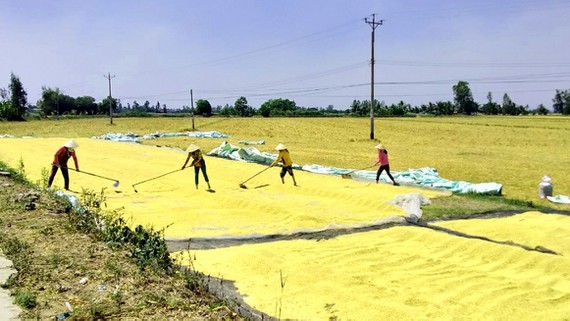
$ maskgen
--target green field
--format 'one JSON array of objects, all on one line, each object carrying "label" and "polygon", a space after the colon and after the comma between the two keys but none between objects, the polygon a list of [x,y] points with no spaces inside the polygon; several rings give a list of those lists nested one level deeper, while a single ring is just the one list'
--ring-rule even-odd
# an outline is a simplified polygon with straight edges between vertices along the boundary
[{"label": "green field", "polygon": [[[377,118],[375,122],[376,140],[381,141],[389,150],[391,169],[396,170],[406,170],[410,168],[435,167],[443,178],[473,182],[497,182],[504,185],[503,194],[505,198],[529,201],[542,205],[566,210],[568,206],[559,206],[538,198],[537,187],[541,177],[546,174],[552,176],[555,194],[570,195],[570,118],[557,116],[495,117],[474,116],[470,117],[414,118]],[[369,119],[363,118],[221,118],[195,118],[195,129],[201,131],[215,130],[230,135],[229,142],[235,144],[240,140],[266,140],[266,145],[257,146],[260,150],[273,152],[273,147],[279,143],[285,143],[291,152],[294,162],[300,164],[317,164],[348,168],[363,168],[375,162],[376,152],[373,147],[377,143],[369,140]],[[74,138],[95,136],[110,132],[133,132],[141,135],[154,132],[179,132],[193,129],[191,118],[152,117],[148,118],[115,118],[112,126],[107,118],[91,118],[0,123],[0,135]],[[218,146],[225,139],[200,139],[175,137],[146,141],[145,144],[174,146],[184,148],[193,140],[206,151]]]}]

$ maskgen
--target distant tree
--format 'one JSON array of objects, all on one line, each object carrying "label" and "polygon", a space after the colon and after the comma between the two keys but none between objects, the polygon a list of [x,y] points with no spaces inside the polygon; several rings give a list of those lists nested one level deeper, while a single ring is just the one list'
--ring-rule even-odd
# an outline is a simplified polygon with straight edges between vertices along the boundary
[{"label": "distant tree", "polygon": [[94,98],[90,96],[81,96],[83,97],[78,97],[75,99],[75,103],[78,113],[92,115],[97,113],[97,109],[98,107],[96,103],[95,102],[95,98]]},{"label": "distant tree", "polygon": [[297,107],[295,102],[288,99],[276,98],[278,99],[271,99],[267,101],[262,104],[259,111],[262,116],[266,117],[278,115],[291,115],[295,111]]},{"label": "distant tree", "polygon": [[96,114],[98,108],[96,104],[94,106],[94,98],[87,96],[75,98],[68,95],[63,94],[59,88],[51,88],[43,86],[42,89],[42,97],[38,100],[37,105],[41,112],[43,114],[47,116],[52,115],[78,114],[87,113]]},{"label": "distant tree", "polygon": [[454,104],[450,101],[439,101],[434,104],[429,102],[428,111],[436,116],[453,115],[454,111]]},{"label": "distant tree", "polygon": [[116,99],[116,111],[117,113],[121,113],[122,112],[124,108],[120,99]]},{"label": "distant tree", "polygon": [[387,115],[390,116],[402,116],[412,108],[409,104],[405,103],[401,100],[398,104],[394,104],[390,105],[387,109]]},{"label": "distant tree", "polygon": [[92,115],[96,113],[97,113],[97,105],[95,102],[95,98],[94,98],[90,96],[81,96],[83,97],[79,97],[75,98],[75,104],[77,108],[77,111],[82,114]]},{"label": "distant tree", "polygon": [[550,112],[549,111],[543,104],[541,104],[537,107],[536,112],[539,115],[546,115]]},{"label": "distant tree", "polygon": [[458,113],[462,113],[468,115],[477,112],[477,107],[478,107],[473,98],[472,93],[469,87],[469,83],[465,81],[460,81],[455,85],[453,87],[453,91],[455,96],[454,101],[455,101],[456,109]]},{"label": "distant tree", "polygon": [[501,109],[501,113],[504,115],[517,115],[517,109],[516,104],[512,101],[507,93],[505,93],[503,97],[503,103]]},{"label": "distant tree", "polygon": [[350,109],[352,114],[358,116],[365,116],[370,114],[370,105],[369,101],[364,101],[362,102],[358,100],[353,100],[352,105],[351,103]]},{"label": "distant tree", "polygon": [[25,112],[26,114],[28,104],[27,99],[27,94],[19,78],[12,72],[10,82],[8,89],[0,89],[0,118],[4,118],[10,121],[17,121],[24,120]]},{"label": "distant tree", "polygon": [[570,115],[570,90],[566,90],[568,91],[565,91],[565,95],[563,96],[564,100],[564,106],[562,114],[565,115]]},{"label": "distant tree", "polygon": [[234,104],[234,107],[237,113],[237,115],[244,117],[248,117],[253,116],[254,112],[253,108],[249,106],[246,97],[242,96],[238,98]]},{"label": "distant tree", "polygon": [[0,88],[0,118],[4,118],[6,113],[11,109],[11,104],[9,100],[9,94],[8,90],[4,88]]},{"label": "distant tree", "polygon": [[563,98],[562,96],[564,91],[558,90],[557,88],[555,96],[553,100],[553,109],[554,113],[562,113],[564,108],[564,103]]},{"label": "distant tree", "polygon": [[226,105],[222,107],[219,113],[220,115],[225,116],[237,116],[238,114],[237,109],[232,106],[228,104],[226,104]]},{"label": "distant tree", "polygon": [[519,105],[515,108],[517,109],[517,114],[520,115],[528,115],[530,113],[530,109],[528,105],[522,106],[524,105]]},{"label": "distant tree", "polygon": [[155,107],[155,112],[158,113],[160,112],[160,103],[158,100],[157,103]]},{"label": "distant tree", "polygon": [[147,99],[143,105],[143,108],[145,112],[152,112],[152,108],[150,107],[150,103]]},{"label": "distant tree", "polygon": [[208,100],[200,99],[196,102],[196,114],[200,115],[209,116],[212,114],[212,107],[209,101]]},{"label": "distant tree", "polygon": [[554,99],[553,100],[554,103],[553,107],[555,111],[555,112],[560,113],[564,115],[570,115],[570,89],[566,90],[556,90],[556,94]]},{"label": "distant tree", "polygon": [[22,83],[19,78],[13,73],[11,73],[11,78],[9,88],[11,92],[10,102],[11,102],[11,114],[8,118],[8,120],[23,120],[26,112],[28,103],[27,100],[27,93],[24,88]]},{"label": "distant tree", "polygon": [[141,109],[141,107],[139,103],[135,100],[134,102],[133,100],[132,109],[135,111],[140,111]]},{"label": "distant tree", "polygon": [[59,88],[50,88],[42,85],[42,93],[41,97],[36,104],[42,113],[47,116],[52,115],[59,115],[59,108],[58,104],[60,100],[60,97],[62,94]]},{"label": "distant tree", "polygon": [[77,114],[77,109],[76,102],[75,98],[72,97],[68,95],[62,94],[61,93],[58,97],[58,102],[60,115],[71,114]]},{"label": "distant tree", "polygon": [[499,114],[500,110],[500,105],[495,102],[493,102],[492,93],[488,91],[487,99],[487,103],[484,104],[481,108],[481,112],[487,115],[495,115]]},{"label": "distant tree", "polygon": [[104,114],[109,115],[110,108],[110,106],[113,113],[116,112],[117,100],[114,98],[105,97],[107,98],[103,99],[101,103],[99,103],[99,114]]},{"label": "distant tree", "polygon": [[260,106],[259,111],[258,111],[260,115],[261,115],[264,117],[270,117],[271,115],[271,107],[268,103],[267,101]]},{"label": "distant tree", "polygon": [[165,104],[162,105],[163,110],[163,114],[164,112],[166,115],[167,111],[167,105]]}]

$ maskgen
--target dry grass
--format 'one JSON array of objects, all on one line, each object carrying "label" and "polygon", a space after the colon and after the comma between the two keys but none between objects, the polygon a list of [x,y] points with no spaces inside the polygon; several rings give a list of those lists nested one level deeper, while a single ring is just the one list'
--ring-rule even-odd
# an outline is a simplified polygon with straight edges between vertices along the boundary
[{"label": "dry grass", "polygon": [[[7,286],[16,296],[15,300],[26,308],[22,319],[48,319],[68,311],[64,302],[69,302],[74,309],[73,317],[77,319],[123,319],[127,318],[176,319],[206,319],[223,320],[239,318],[220,301],[204,291],[195,292],[195,280],[189,280],[187,275],[180,273],[169,275],[161,271],[148,269],[141,271],[126,251],[111,249],[106,245],[78,232],[70,225],[62,205],[45,192],[36,191],[40,196],[36,210],[25,210],[26,200],[16,201],[21,193],[28,193],[33,190],[29,187],[5,178],[0,178],[0,245],[5,253],[13,262],[19,274],[9,280]],[[89,278],[86,284],[78,283],[84,277]],[[12,184],[7,188],[4,183]]]}]

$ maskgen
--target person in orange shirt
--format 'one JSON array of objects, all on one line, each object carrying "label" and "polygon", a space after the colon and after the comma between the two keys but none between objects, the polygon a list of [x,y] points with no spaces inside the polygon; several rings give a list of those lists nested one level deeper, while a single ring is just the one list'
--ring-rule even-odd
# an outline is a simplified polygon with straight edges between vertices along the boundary
[{"label": "person in orange shirt", "polygon": [[297,186],[292,167],[293,164],[291,159],[290,154],[285,145],[280,143],[275,149],[280,152],[276,160],[269,166],[271,167],[275,166],[278,162],[282,162],[282,168],[280,174],[281,180],[284,185],[284,177],[287,172],[293,178],[294,186]]},{"label": "person in orange shirt", "polygon": [[377,172],[376,179],[376,183],[380,182],[379,181],[379,178],[383,170],[384,171],[385,170],[388,176],[392,181],[394,186],[399,186],[399,184],[395,181],[390,172],[389,162],[388,157],[388,153],[387,151],[382,144],[379,144],[374,147],[378,150],[378,161],[374,164],[376,165],[380,164],[380,166]]},{"label": "person in orange shirt", "polygon": [[181,169],[184,169],[192,156],[193,159],[189,167],[194,166],[195,176],[195,181],[196,189],[198,189],[199,177],[200,168],[201,169],[205,180],[208,186],[208,190],[212,189],[211,188],[207,174],[206,169],[206,164],[199,147],[197,145],[191,144],[187,149],[188,155]]},{"label": "person in orange shirt", "polygon": [[69,178],[67,162],[72,157],[74,161],[76,171],[79,171],[78,161],[76,156],[75,149],[80,146],[72,139],[68,141],[58,150],[54,156],[54,160],[52,164],[51,172],[49,178],[47,188],[51,187],[52,183],[59,168],[64,178],[64,186],[65,190],[69,190]]}]

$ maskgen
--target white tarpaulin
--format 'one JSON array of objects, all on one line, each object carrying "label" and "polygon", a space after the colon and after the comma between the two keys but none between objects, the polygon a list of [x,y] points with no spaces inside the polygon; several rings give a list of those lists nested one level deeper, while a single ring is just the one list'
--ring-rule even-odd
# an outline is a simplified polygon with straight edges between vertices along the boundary
[{"label": "white tarpaulin", "polygon": [[[401,183],[417,184],[423,186],[445,189],[459,193],[478,193],[501,194],[502,189],[502,185],[494,182],[478,183],[473,183],[462,181],[452,181],[441,178],[435,168],[426,167],[418,169],[410,169],[406,171],[390,171],[396,182]],[[265,152],[260,152],[256,147],[241,147],[232,145],[224,140],[221,145],[208,153],[208,155],[242,161],[264,164],[269,164],[275,160],[278,155]],[[376,171],[355,170],[324,166],[314,164],[302,166],[294,164],[293,167],[314,173],[333,175],[340,175],[349,173],[354,179],[366,181],[375,181],[376,177]],[[384,182],[391,182],[384,171],[379,179]]]}]

